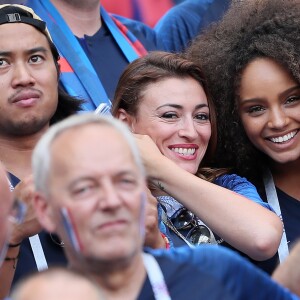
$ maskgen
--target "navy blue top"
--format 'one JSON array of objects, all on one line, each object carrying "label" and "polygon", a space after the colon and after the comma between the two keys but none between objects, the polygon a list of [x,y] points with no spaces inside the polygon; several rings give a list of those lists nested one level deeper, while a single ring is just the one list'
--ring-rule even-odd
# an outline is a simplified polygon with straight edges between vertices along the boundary
[{"label": "navy blue top", "polygon": [[[223,174],[215,179],[214,183],[220,186],[235,192],[253,201],[269,210],[273,211],[272,207],[267,203],[263,201],[259,195],[255,186],[246,179],[235,174]],[[274,270],[278,263],[278,259],[277,255],[276,255],[270,259],[263,261],[257,261],[252,259],[245,254],[234,248],[215,233],[213,233],[219,246],[223,246],[235,251],[246,258],[259,268],[270,274],[272,274]],[[186,244],[176,233],[166,226],[163,226],[163,222],[161,220],[161,210],[159,207],[160,215],[159,213],[160,226],[160,230],[167,235],[170,241],[172,247],[177,247],[186,246]],[[185,236],[188,234],[189,230],[184,231],[182,230],[179,232]]]},{"label": "navy blue top", "polygon": [[[77,38],[93,66],[110,100],[113,101],[116,86],[121,75],[128,63],[126,58],[114,39],[109,30],[103,21],[100,30],[95,35],[91,36],[84,35],[84,38]],[[133,33],[148,51],[159,49],[162,49],[162,46],[156,38],[154,31],[142,23],[118,16],[114,16],[119,20]]]},{"label": "navy blue top", "polygon": [[[241,299],[245,300],[250,299],[260,300],[299,299],[297,296],[293,295],[286,289],[280,286],[276,283],[265,273],[254,266],[246,260],[228,249],[211,245],[205,245],[193,249],[186,247],[174,248],[167,251],[161,250],[153,250],[147,249],[157,260],[162,270],[172,300],[180,300],[184,299],[193,300],[205,299],[214,300],[230,300]],[[155,300],[148,276],[147,277],[137,300]]]},{"label": "navy blue top", "polygon": [[296,240],[300,238],[300,201],[297,200],[287,194],[278,188],[276,188],[277,193],[280,206],[283,220],[288,242],[289,248],[290,250],[293,245],[293,244]]},{"label": "navy blue top", "polygon": [[[276,187],[276,190],[280,207],[287,238],[289,250],[291,249],[296,240],[300,239],[300,201],[295,199]],[[264,261],[260,262],[256,262],[256,265],[263,269],[270,274],[272,274],[274,270],[279,263],[279,258],[277,253],[271,259]],[[263,200],[267,203],[266,199]]]},{"label": "navy blue top", "polygon": [[164,42],[164,48],[168,51],[175,52],[173,51],[179,52],[183,50],[200,32],[210,24],[220,19],[230,4],[230,0],[187,0],[169,10],[160,20],[156,25],[155,29],[158,34],[158,37]]},{"label": "navy blue top", "polygon": [[[55,243],[54,241],[60,242],[54,235],[51,240],[51,235],[44,231],[39,233],[39,237],[44,251],[45,257],[49,266],[67,266],[67,260],[63,251],[63,248]],[[12,287],[22,278],[29,274],[37,271],[37,267],[34,258],[30,243],[28,238],[25,238],[21,244],[19,257],[12,285]],[[18,184],[20,180],[15,176],[9,172],[10,181],[14,188]]]}]

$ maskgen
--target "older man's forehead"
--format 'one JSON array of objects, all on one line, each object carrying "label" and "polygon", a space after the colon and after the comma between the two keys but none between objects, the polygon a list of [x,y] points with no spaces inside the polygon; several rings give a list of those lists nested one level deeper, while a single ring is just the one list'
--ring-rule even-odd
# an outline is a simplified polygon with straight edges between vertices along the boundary
[{"label": "older man's forehead", "polygon": [[79,127],[75,127],[64,132],[53,142],[51,152],[52,150],[52,163],[56,171],[68,172],[72,169],[80,170],[80,173],[88,172],[92,170],[102,172],[107,172],[113,169],[125,170],[124,169],[137,171],[138,168],[134,159],[132,151],[125,138],[113,127],[101,124],[86,124]]},{"label": "older man's forehead", "polygon": [[[53,149],[58,143],[58,147],[67,147],[77,149],[78,145],[83,146],[95,145],[99,145],[99,150],[112,150],[113,147],[122,147],[125,151],[125,149],[130,151],[130,148],[124,136],[113,127],[109,125],[103,124],[93,123],[85,124],[68,129],[64,132],[59,135],[53,143]],[[91,151],[94,148],[90,148]]]}]

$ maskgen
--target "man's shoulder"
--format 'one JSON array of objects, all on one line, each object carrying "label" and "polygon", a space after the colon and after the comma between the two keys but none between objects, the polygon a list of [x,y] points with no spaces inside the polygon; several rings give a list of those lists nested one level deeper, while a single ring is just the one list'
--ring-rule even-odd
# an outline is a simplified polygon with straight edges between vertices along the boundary
[{"label": "man's shoulder", "polygon": [[148,51],[157,50],[162,50],[163,46],[161,42],[158,38],[157,33],[152,28],[141,22],[124,17],[117,15],[113,15],[116,19],[120,21],[144,46]]},{"label": "man's shoulder", "polygon": [[[156,259],[164,272],[167,276],[176,276],[183,277],[187,274],[194,274],[197,278],[198,276],[197,283],[199,278],[205,278],[214,283],[217,284],[221,283],[224,279],[231,274],[235,265],[238,267],[242,266],[244,268],[245,261],[240,256],[224,247],[212,245],[199,246],[201,247],[189,248],[188,246],[184,246],[167,250],[152,250],[151,253]],[[187,276],[191,279],[191,275]]]},{"label": "man's shoulder", "polygon": [[164,250],[153,250],[148,253],[153,255],[161,267],[164,277],[172,299],[225,299],[223,300],[235,299],[228,288],[221,283],[219,278],[215,275],[220,271],[215,264],[211,264],[211,259],[207,260],[206,255],[208,248],[212,250],[209,255],[210,258],[214,257],[214,251],[215,247],[200,247],[192,249],[184,246],[185,247],[174,248],[166,251]]},{"label": "man's shoulder", "polygon": [[[243,264],[244,260],[234,252],[226,248],[213,245],[207,245],[193,248],[186,246],[171,249],[167,251],[163,249],[151,250],[146,250],[155,257],[162,266],[170,264],[181,267],[183,265],[190,269],[194,269],[194,271],[204,273],[208,272],[214,274],[217,267],[221,261],[223,267],[226,263],[230,264],[234,262],[238,264]],[[214,270],[211,269],[211,265],[214,265]]]},{"label": "man's shoulder", "polygon": [[[209,298],[210,299],[253,299],[255,291],[261,291],[259,295],[256,299],[293,299],[293,297],[289,292],[272,281],[267,274],[257,268],[251,263],[234,252],[224,247],[211,245],[204,245],[192,249],[187,247],[181,247],[168,250],[154,250],[150,253],[155,257],[159,264],[165,277],[167,285],[170,289],[171,295],[180,295],[182,289],[192,291],[189,299]],[[184,299],[179,297],[174,297],[174,299]]]}]

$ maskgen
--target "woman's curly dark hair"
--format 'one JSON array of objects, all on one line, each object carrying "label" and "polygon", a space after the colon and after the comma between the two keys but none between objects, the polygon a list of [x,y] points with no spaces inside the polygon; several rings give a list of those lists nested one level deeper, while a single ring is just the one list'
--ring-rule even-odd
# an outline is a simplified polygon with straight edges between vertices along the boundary
[{"label": "woman's curly dark hair", "polygon": [[259,187],[261,186],[262,172],[268,160],[266,156],[255,148],[245,134],[237,109],[237,104],[241,74],[245,67],[253,60],[260,57],[270,58],[288,69],[297,82],[300,82],[300,0],[252,0],[250,1],[240,1],[232,4],[222,20],[212,25],[203,33],[196,38],[186,53],[189,58],[197,62],[205,72],[210,90],[216,105],[218,125],[218,142],[217,153],[215,161],[218,167],[231,167],[240,175],[246,177]]}]

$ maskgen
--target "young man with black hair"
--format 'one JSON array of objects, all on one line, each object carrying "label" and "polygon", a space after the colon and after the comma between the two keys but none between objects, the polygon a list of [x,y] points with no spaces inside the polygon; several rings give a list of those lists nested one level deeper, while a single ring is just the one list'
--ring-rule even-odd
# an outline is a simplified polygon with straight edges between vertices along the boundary
[{"label": "young man with black hair", "polygon": [[15,259],[5,260],[0,272],[0,298],[5,297],[9,291],[12,279],[16,279],[33,270],[45,268],[48,263],[66,263],[61,247],[55,244],[56,240],[51,236],[42,231],[31,208],[32,183],[31,178],[31,160],[32,150],[43,133],[47,130],[51,124],[79,111],[82,102],[67,95],[58,87],[59,75],[59,55],[44,22],[29,8],[16,5],[0,5],[0,12],[0,142],[0,158],[9,174],[10,185],[12,190],[16,187],[15,196],[27,202],[28,208],[23,225],[15,224],[10,238],[7,256]]}]

